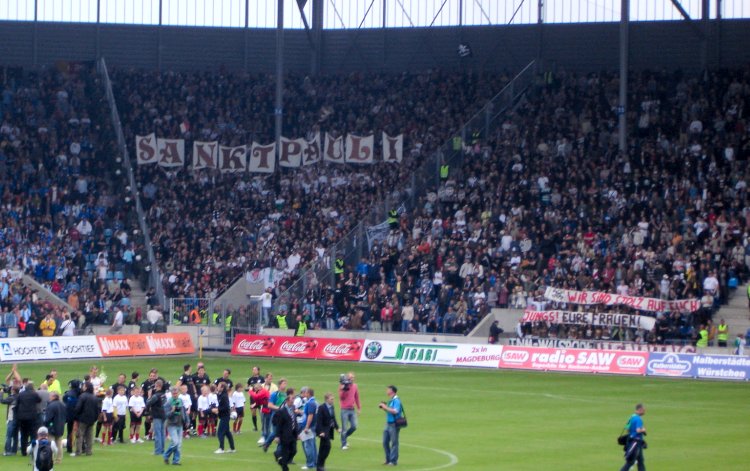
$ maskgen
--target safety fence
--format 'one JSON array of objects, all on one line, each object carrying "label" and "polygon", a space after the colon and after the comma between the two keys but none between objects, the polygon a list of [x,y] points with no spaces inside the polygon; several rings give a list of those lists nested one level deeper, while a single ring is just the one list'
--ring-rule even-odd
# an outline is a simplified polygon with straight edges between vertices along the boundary
[{"label": "safety fence", "polygon": [[681,353],[591,349],[542,348],[533,347],[479,344],[465,344],[357,339],[340,339],[301,337],[278,337],[251,335],[237,335],[233,341],[232,355],[239,356],[339,360],[402,364],[512,369],[582,373],[591,373],[750,381],[750,357],[742,356],[690,354]]}]

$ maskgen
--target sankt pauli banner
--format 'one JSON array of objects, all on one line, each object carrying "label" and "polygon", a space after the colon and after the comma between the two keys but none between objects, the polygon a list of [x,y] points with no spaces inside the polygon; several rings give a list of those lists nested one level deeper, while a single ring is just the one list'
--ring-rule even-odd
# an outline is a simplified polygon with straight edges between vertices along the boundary
[{"label": "sankt pauli banner", "polygon": [[557,310],[545,311],[539,311],[525,310],[522,318],[523,322],[548,322],[556,324],[567,324],[621,327],[626,328],[641,328],[649,331],[652,330],[655,324],[655,318],[646,316],[612,313],[599,313],[583,312],[561,311]]},{"label": "sankt pauli banner", "polygon": [[679,311],[688,312],[694,312],[700,309],[700,301],[696,299],[668,300],[635,296],[627,296],[602,292],[568,290],[551,287],[547,287],[545,291],[544,297],[549,300],[557,302],[565,303],[589,305],[605,305],[609,306],[624,305],[639,310],[653,312]]},{"label": "sankt pauli banner", "polygon": [[[248,145],[232,146],[222,146],[216,141],[193,141],[191,166],[191,170],[214,169],[224,173],[274,173],[277,166],[288,168],[295,168],[318,164],[322,161],[343,164],[373,164],[375,160],[375,135],[360,136],[349,134],[337,137],[325,132],[322,138],[320,133],[314,133],[311,139],[300,139],[281,138],[278,161],[276,157],[276,143],[262,144],[254,142]],[[180,168],[185,166],[186,162],[185,140],[158,138],[153,134],[135,137],[135,149],[138,165],[156,164],[168,168]],[[388,163],[400,163],[403,158],[403,134],[393,137],[383,132],[381,140],[382,154],[382,161]]]}]

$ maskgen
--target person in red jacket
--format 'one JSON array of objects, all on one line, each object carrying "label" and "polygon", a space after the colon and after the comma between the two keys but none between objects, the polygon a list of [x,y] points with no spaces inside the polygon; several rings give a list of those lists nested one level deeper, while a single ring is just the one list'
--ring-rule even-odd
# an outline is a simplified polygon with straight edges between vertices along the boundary
[{"label": "person in red jacket", "polygon": [[270,395],[268,389],[264,388],[263,383],[257,382],[252,385],[253,389],[250,391],[251,405],[251,409],[255,410],[260,409],[261,413],[261,436],[258,441],[259,445],[263,445],[270,434],[270,423],[271,411],[268,406]]}]

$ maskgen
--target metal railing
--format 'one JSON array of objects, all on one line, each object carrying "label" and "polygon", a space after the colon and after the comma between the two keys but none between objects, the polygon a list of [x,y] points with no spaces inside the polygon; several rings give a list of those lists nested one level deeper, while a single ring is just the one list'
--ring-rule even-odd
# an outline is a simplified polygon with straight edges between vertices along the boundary
[{"label": "metal railing", "polygon": [[125,141],[121,123],[108,72],[104,58],[100,58],[97,62],[97,69],[102,79],[106,98],[110,107],[112,123],[116,135],[118,148],[122,157],[122,165],[127,177],[130,190],[130,197],[134,199],[139,226],[143,239],[143,243],[146,249],[148,260],[146,269],[149,273],[149,286],[154,288],[158,304],[164,305],[165,298],[158,265],[154,253],[148,226],[141,202],[140,197],[127,147]]},{"label": "metal railing", "polygon": [[[479,133],[480,140],[489,136],[501,117],[534,82],[536,76],[535,69],[535,61],[531,61],[522,70],[476,113],[449,139],[415,169],[409,182],[387,195],[385,199],[374,204],[368,214],[346,235],[342,239],[327,250],[323,258],[317,259],[302,268],[297,279],[274,303],[273,312],[283,309],[294,299],[301,300],[308,289],[319,289],[323,283],[334,284],[333,264],[336,258],[343,258],[347,266],[355,265],[367,250],[366,227],[384,222],[388,211],[393,208],[403,207],[407,212],[413,210],[417,202],[430,191],[437,191],[440,182],[439,177],[440,165],[449,165],[452,178],[459,177],[464,155],[464,144],[470,136]],[[456,137],[460,137],[461,146],[456,146]]]}]

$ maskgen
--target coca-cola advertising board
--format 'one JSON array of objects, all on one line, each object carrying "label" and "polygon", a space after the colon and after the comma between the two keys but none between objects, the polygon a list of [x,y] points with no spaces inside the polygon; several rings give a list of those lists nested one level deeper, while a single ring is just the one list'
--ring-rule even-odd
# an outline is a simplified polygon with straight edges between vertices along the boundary
[{"label": "coca-cola advertising board", "polygon": [[627,351],[593,350],[518,347],[514,346],[504,346],[502,351],[501,358],[498,364],[499,368],[528,369],[533,370],[620,374],[645,375],[649,354],[647,352]]},{"label": "coca-cola advertising board", "polygon": [[256,335],[237,335],[232,346],[232,355],[314,359],[358,361],[364,341],[360,339],[334,339],[303,337],[280,337]]}]

